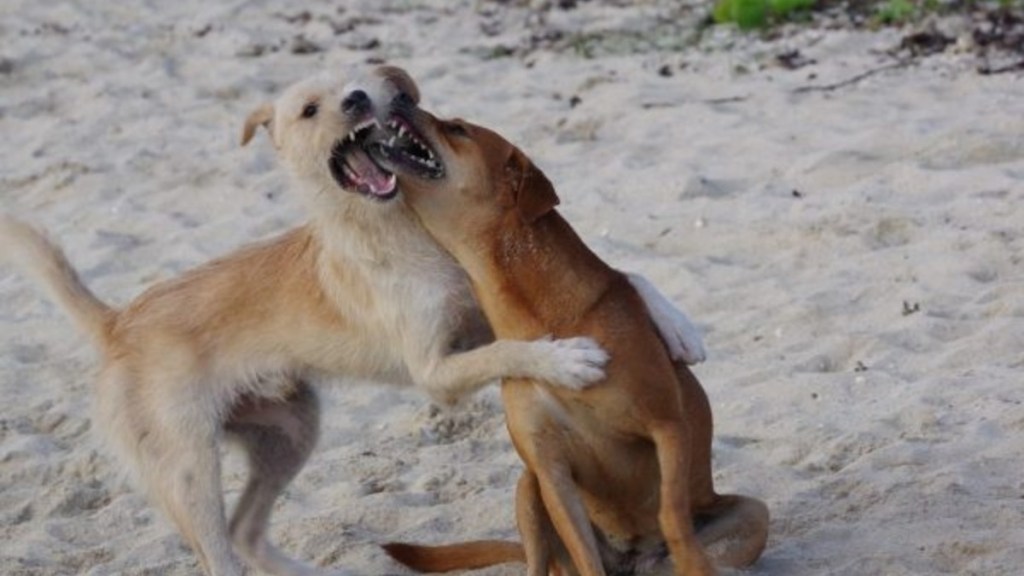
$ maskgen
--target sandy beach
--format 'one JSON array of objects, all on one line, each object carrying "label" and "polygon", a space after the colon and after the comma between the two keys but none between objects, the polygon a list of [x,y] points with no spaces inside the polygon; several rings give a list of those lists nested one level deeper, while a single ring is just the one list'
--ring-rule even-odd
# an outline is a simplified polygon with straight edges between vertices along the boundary
[{"label": "sandy beach", "polygon": [[[122,306],[152,283],[305,221],[264,134],[244,149],[237,143],[245,114],[296,80],[325,68],[394,63],[418,79],[426,109],[491,126],[524,149],[557,185],[564,215],[599,254],[619,268],[643,273],[698,323],[710,356],[694,370],[711,397],[716,421],[715,467],[718,486],[765,499],[773,515],[768,549],[749,573],[760,575],[1014,575],[1024,567],[1024,73],[979,75],[977,54],[953,45],[935,55],[903,61],[893,55],[906,31],[790,26],[771,40],[722,28],[693,37],[706,2],[579,2],[575,8],[478,1],[222,2],[5,2],[0,10],[0,208],[41,226],[61,243],[89,286],[106,301]],[[274,511],[273,538],[292,556],[351,575],[408,575],[376,546],[391,538],[439,543],[485,537],[514,538],[513,490],[521,465],[508,440],[496,386],[451,412],[432,406],[422,392],[393,386],[340,380],[323,389],[324,424],[319,447]],[[12,269],[0,269],[0,573],[12,575],[192,575],[200,568],[169,521],[127,484],[92,432],[90,404],[96,354],[60,311]],[[225,487],[229,506],[239,495],[245,472],[241,457],[226,450]],[[486,576],[522,574],[521,565],[474,572]],[[778,56],[795,50],[802,61],[784,66]]]}]

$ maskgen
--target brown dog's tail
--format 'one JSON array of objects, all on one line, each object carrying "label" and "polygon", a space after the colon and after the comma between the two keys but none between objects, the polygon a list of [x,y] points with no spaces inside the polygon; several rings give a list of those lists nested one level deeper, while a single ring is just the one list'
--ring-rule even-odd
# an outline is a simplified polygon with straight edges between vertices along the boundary
[{"label": "brown dog's tail", "polygon": [[399,563],[420,572],[432,573],[482,568],[494,565],[511,562],[525,562],[525,555],[522,545],[516,542],[493,540],[484,540],[437,546],[428,546],[404,543],[389,543],[382,546],[386,553]]},{"label": "brown dog's tail", "polygon": [[28,225],[6,214],[0,214],[0,263],[7,262],[18,265],[26,275],[45,289],[49,294],[71,317],[78,327],[88,334],[101,349],[107,341],[111,323],[115,316],[115,311],[101,301],[84,286],[60,249],[53,244],[40,232]]}]

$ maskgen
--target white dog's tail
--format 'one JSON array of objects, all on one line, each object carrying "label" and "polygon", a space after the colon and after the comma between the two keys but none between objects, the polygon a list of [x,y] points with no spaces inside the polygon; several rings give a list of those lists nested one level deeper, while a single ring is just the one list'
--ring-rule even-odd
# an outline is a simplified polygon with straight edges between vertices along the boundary
[{"label": "white dog's tail", "polygon": [[44,234],[30,226],[6,214],[0,214],[0,263],[7,262],[17,265],[25,275],[41,286],[71,317],[78,327],[89,335],[96,345],[103,348],[108,340],[109,331],[116,314],[114,310],[101,301],[84,286],[60,249],[49,241]]}]

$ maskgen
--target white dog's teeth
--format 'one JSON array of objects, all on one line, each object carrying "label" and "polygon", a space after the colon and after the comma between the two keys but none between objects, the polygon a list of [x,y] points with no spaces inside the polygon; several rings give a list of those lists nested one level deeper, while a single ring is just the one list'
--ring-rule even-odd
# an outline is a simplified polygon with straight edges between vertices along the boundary
[{"label": "white dog's teeth", "polygon": [[397,130],[398,130],[398,135],[400,138],[403,137],[407,134],[407,130],[404,126],[400,125]]}]

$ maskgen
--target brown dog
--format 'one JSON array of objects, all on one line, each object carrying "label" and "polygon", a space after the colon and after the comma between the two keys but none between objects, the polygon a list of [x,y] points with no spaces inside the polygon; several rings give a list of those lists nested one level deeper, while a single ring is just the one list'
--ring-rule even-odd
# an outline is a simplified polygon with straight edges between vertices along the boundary
[{"label": "brown dog", "polygon": [[550,182],[521,151],[490,130],[461,121],[442,121],[413,106],[398,106],[388,123],[391,132],[376,151],[380,163],[395,171],[406,199],[433,237],[453,255],[468,272],[477,298],[499,339],[534,339],[547,333],[560,337],[590,336],[611,354],[605,381],[585,390],[569,390],[526,379],[507,378],[501,388],[511,437],[527,468],[517,489],[516,508],[523,549],[506,542],[477,542],[432,548],[396,543],[385,547],[394,558],[423,572],[475,567],[525,558],[530,576],[564,572],[589,576],[645,570],[664,556],[666,544],[677,574],[706,575],[716,572],[704,549],[721,565],[742,566],[757,560],[767,540],[768,510],[760,500],[737,495],[719,495],[714,491],[711,469],[712,418],[704,389],[684,365],[674,367],[634,288],[623,274],[612,269],[591,252],[554,208],[559,201]]}]

